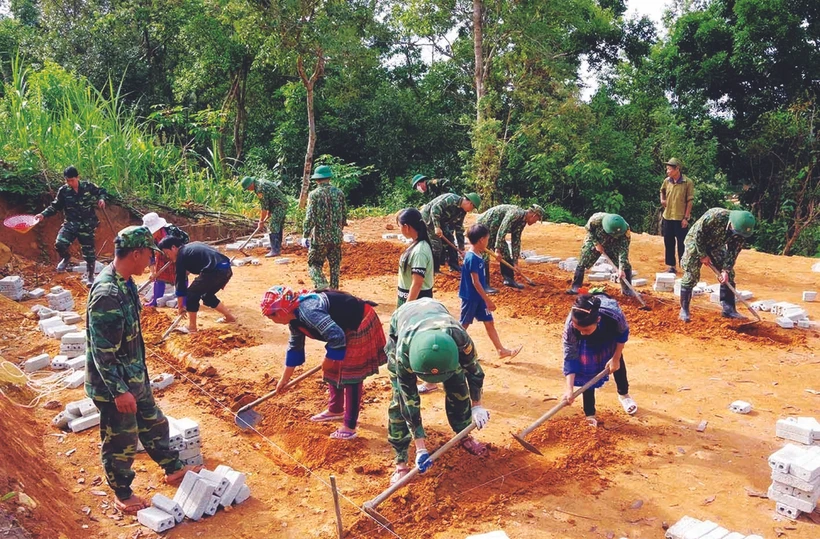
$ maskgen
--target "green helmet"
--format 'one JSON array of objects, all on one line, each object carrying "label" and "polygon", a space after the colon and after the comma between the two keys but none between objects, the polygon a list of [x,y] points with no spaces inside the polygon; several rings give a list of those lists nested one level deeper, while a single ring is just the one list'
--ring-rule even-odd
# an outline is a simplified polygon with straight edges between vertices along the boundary
[{"label": "green helmet", "polygon": [[414,336],[411,342],[409,352],[409,361],[411,369],[423,380],[427,382],[441,382],[451,377],[458,368],[458,348],[452,337],[445,332],[437,329],[429,329],[421,331]]},{"label": "green helmet", "polygon": [[746,211],[735,210],[729,212],[729,219],[734,232],[746,238],[750,237],[753,233],[756,222],[755,217],[750,212]]},{"label": "green helmet", "polygon": [[246,190],[252,187],[256,188],[255,187],[255,183],[256,179],[254,177],[248,176],[244,176],[241,181],[241,185],[243,190]]},{"label": "green helmet", "polygon": [[664,163],[666,165],[672,166],[676,168],[681,168],[681,161],[678,159],[673,157]]},{"label": "green helmet", "polygon": [[330,166],[325,165],[321,165],[316,168],[313,175],[312,174],[311,179],[329,179],[333,177],[333,174]]},{"label": "green helmet", "polygon": [[479,195],[476,193],[468,193],[463,196],[468,199],[474,206],[475,211],[479,211],[481,203],[481,199]]},{"label": "green helmet", "polygon": [[428,177],[424,175],[420,174],[416,174],[411,180],[412,186],[415,189],[418,183],[428,180]]},{"label": "green helmet", "polygon": [[536,204],[532,204],[530,208],[529,207],[529,211],[532,211],[538,215],[540,220],[543,220],[545,215],[545,211],[540,205]]},{"label": "green helmet", "polygon": [[602,224],[605,232],[613,236],[622,236],[628,231],[628,224],[619,214],[607,214],[603,219]]}]

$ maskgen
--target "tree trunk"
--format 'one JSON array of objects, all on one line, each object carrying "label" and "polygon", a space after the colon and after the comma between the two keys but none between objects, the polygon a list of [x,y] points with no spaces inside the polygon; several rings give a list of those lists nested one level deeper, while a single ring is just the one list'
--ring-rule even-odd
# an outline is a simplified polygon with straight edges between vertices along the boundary
[{"label": "tree trunk", "polygon": [[474,81],[476,93],[476,102],[477,122],[481,122],[482,118],[482,114],[481,101],[485,94],[485,90],[484,83],[485,79],[484,74],[483,41],[482,16],[483,4],[481,0],[473,0],[473,20],[474,42]]},{"label": "tree trunk", "polygon": [[297,60],[297,69],[303,84],[307,92],[307,97],[306,99],[308,119],[309,135],[304,164],[302,183],[299,199],[299,205],[300,209],[304,209],[306,205],[310,184],[310,180],[313,164],[313,157],[316,141],[316,129],[314,109],[314,87],[317,80],[322,76],[325,62],[322,49],[317,49],[317,62],[313,74],[308,78],[304,68],[303,57],[300,55]]},{"label": "tree trunk", "polygon": [[245,128],[247,121],[246,99],[247,93],[247,81],[251,64],[251,60],[248,56],[244,56],[240,69],[236,76],[238,80],[238,85],[235,96],[236,102],[236,113],[233,133],[235,152],[235,157],[238,161],[243,153],[246,130]]}]

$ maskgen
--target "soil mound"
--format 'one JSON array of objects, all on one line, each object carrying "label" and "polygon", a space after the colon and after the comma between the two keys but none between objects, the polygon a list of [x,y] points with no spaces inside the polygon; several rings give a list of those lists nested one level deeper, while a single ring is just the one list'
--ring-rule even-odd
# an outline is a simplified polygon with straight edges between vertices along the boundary
[{"label": "soil mound", "polygon": [[396,274],[399,259],[406,246],[393,242],[367,242],[354,244],[343,243],[343,255],[341,267],[342,275],[346,278],[366,278],[381,275]]}]

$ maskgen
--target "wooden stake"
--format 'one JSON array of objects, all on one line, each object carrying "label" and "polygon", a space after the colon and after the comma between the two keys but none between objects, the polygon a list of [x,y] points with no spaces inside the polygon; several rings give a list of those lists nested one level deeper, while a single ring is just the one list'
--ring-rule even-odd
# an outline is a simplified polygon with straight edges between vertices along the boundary
[{"label": "wooden stake", "polygon": [[330,479],[334,502],[338,535],[339,539],[343,539],[344,534],[341,513],[338,493],[336,483],[335,476],[331,474]]}]

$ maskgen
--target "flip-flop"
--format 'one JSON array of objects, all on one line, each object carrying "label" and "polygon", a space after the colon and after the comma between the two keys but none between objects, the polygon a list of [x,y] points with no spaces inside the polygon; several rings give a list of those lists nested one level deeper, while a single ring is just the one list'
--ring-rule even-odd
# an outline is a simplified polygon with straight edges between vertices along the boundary
[{"label": "flip-flop", "polygon": [[120,500],[116,498],[114,502],[116,508],[122,512],[128,514],[136,514],[140,510],[148,506],[144,500],[136,496],[132,495],[131,497],[125,500]]},{"label": "flip-flop", "polygon": [[237,322],[237,320],[235,319],[230,321],[225,318],[227,317],[219,317],[215,322],[219,324],[232,324]]},{"label": "flip-flop", "polygon": [[594,416],[586,416],[586,421],[588,425],[594,428],[597,428],[598,423],[596,417]]},{"label": "flip-flop", "polygon": [[510,349],[510,354],[505,356],[501,356],[500,359],[511,359],[517,356],[523,348],[524,345],[519,345],[518,347],[511,350]]},{"label": "flip-flop", "polygon": [[358,437],[356,431],[344,431],[339,429],[330,434],[330,439],[347,440],[352,440]]},{"label": "flip-flop", "polygon": [[395,471],[391,476],[390,481],[390,486],[398,482],[410,472],[410,468],[404,468]]},{"label": "flip-flop", "polygon": [[340,420],[344,418],[344,413],[333,413],[327,410],[322,412],[311,417],[310,420],[314,422],[320,422],[333,421]]},{"label": "flip-flop", "polygon": [[467,436],[463,441],[462,439],[461,445],[466,451],[473,455],[480,456],[485,454],[488,449],[486,444],[479,442],[470,436]]},{"label": "flip-flop", "polygon": [[423,384],[419,384],[417,388],[419,394],[425,394],[440,390],[438,386],[439,385],[427,386]]},{"label": "flip-flop", "polygon": [[636,402],[629,396],[624,396],[618,395],[618,398],[623,408],[625,413],[629,415],[633,415],[637,412],[638,408]]}]

